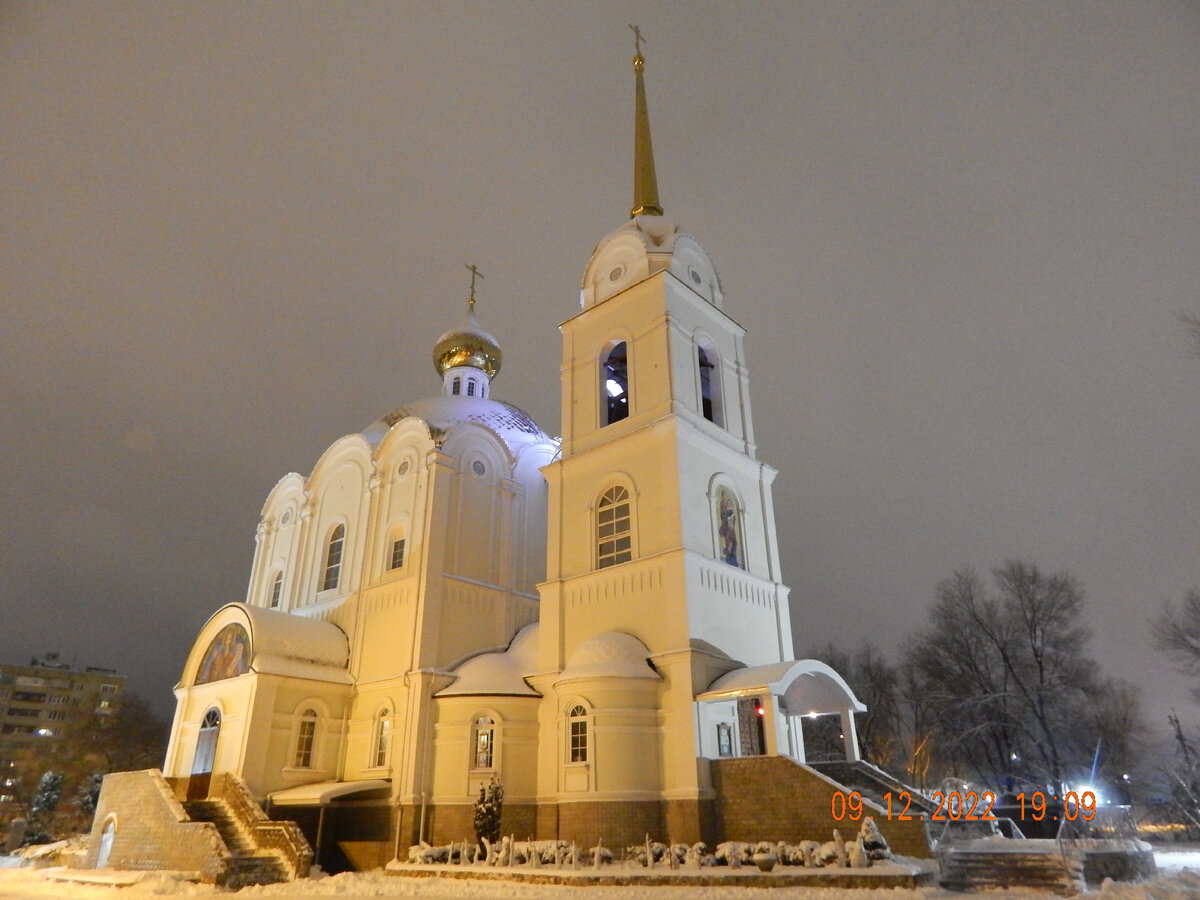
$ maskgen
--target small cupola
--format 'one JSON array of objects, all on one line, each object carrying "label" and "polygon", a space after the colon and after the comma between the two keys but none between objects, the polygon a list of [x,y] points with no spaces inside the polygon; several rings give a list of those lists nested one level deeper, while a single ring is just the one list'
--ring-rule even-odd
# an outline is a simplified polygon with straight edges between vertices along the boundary
[{"label": "small cupola", "polygon": [[474,265],[466,266],[472,273],[471,290],[466,317],[462,325],[443,334],[435,345],[432,356],[435,367],[443,380],[443,395],[487,397],[491,379],[500,371],[502,352],[496,340],[479,326],[475,313],[475,281],[483,276]]}]

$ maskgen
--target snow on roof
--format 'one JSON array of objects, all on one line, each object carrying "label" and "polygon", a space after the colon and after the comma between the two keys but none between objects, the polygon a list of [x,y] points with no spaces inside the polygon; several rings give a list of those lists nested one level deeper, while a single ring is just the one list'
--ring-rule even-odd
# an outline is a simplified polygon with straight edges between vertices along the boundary
[{"label": "snow on roof", "polygon": [[227,621],[244,621],[251,639],[251,668],[257,672],[348,683],[349,643],[344,631],[329,622],[240,603],[231,603],[217,611],[212,618],[222,617]]},{"label": "snow on roof", "polygon": [[423,399],[396,409],[364,429],[363,434],[370,444],[377,446],[393,425],[405,418],[419,418],[426,423],[435,437],[458,425],[467,424],[482,425],[495,433],[514,452],[527,444],[551,440],[528,415],[516,406],[496,400],[468,396],[440,395]]},{"label": "snow on roof", "polygon": [[717,678],[697,699],[702,700],[725,699],[759,693],[769,693],[783,698],[786,709],[795,714],[829,712],[847,708],[859,712],[866,711],[866,707],[858,700],[849,686],[835,670],[819,660],[805,659],[735,669]]},{"label": "snow on roof", "polygon": [[607,631],[593,636],[579,645],[571,656],[565,668],[555,683],[587,678],[608,677],[657,679],[661,677],[648,663],[649,651],[638,638],[623,632]]},{"label": "snow on roof", "polygon": [[452,672],[457,677],[454,682],[434,695],[439,697],[473,695],[494,695],[541,696],[524,681],[524,676],[536,672],[538,647],[538,623],[533,623],[521,629],[505,651],[484,653],[466,660]]},{"label": "snow on roof", "polygon": [[335,799],[342,797],[370,793],[386,797],[391,788],[391,782],[387,780],[362,780],[358,781],[330,781],[314,783],[281,790],[270,794],[270,798],[272,806],[309,806],[324,805]]}]

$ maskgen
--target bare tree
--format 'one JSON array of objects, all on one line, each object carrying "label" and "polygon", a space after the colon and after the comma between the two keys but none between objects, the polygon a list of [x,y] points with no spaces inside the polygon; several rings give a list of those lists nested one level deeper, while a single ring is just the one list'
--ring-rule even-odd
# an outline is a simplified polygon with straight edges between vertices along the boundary
[{"label": "bare tree", "polygon": [[1084,594],[1069,573],[1042,574],[1035,565],[1012,560],[993,572],[996,592],[992,594],[972,571],[959,571],[939,584],[927,628],[909,647],[907,657],[916,681],[914,688],[930,706],[931,723],[940,738],[939,755],[953,766],[964,766],[993,784],[1042,784],[1061,794],[1064,779],[1090,769],[1098,726],[1080,714],[1105,692],[1095,665],[1085,654],[1089,633],[1080,621]]},{"label": "bare tree", "polygon": [[[1200,588],[1191,588],[1178,607],[1168,602],[1152,626],[1156,646],[1165,652],[1186,672],[1194,676],[1200,676]],[[1200,685],[1194,691],[1200,700]]]}]

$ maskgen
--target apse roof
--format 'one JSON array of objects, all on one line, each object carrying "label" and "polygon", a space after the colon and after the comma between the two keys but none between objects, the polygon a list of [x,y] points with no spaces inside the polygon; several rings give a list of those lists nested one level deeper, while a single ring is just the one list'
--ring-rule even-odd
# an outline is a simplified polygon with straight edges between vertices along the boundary
[{"label": "apse roof", "polygon": [[649,652],[646,647],[638,638],[623,632],[607,631],[593,636],[581,643],[572,654],[555,684],[571,680],[604,677],[659,679],[659,675],[648,663]]},{"label": "apse roof", "polygon": [[349,642],[344,632],[337,626],[325,621],[239,603],[229,603],[214,613],[210,621],[221,619],[223,624],[234,622],[244,623],[248,628],[251,644],[250,668],[255,672],[317,679],[329,682],[348,683]]},{"label": "apse roof", "polygon": [[474,695],[541,696],[524,681],[524,676],[536,672],[538,647],[538,623],[533,623],[520,630],[505,651],[484,653],[466,660],[452,672],[457,678],[453,683],[436,693],[440,697]]}]

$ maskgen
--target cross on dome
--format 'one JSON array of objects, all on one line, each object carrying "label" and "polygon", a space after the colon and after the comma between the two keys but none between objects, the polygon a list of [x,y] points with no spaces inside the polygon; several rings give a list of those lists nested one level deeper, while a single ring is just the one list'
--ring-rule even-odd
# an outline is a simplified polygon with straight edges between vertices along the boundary
[{"label": "cross on dome", "polygon": [[477,278],[482,279],[485,277],[475,264],[464,264],[464,267],[471,271],[471,280],[469,300],[468,299],[469,308],[473,309],[476,301],[475,294]]}]

